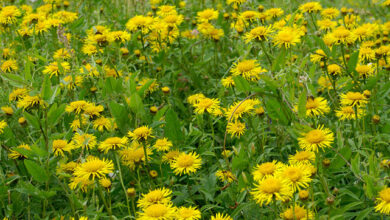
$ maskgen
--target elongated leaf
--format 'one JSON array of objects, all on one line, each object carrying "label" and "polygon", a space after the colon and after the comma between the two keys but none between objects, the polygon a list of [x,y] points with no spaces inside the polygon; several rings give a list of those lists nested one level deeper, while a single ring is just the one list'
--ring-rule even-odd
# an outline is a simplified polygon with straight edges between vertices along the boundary
[{"label": "elongated leaf", "polygon": [[181,128],[179,120],[177,115],[172,109],[168,109],[165,116],[166,124],[165,129],[164,131],[166,136],[169,140],[179,142],[177,141],[182,141],[184,140],[184,136],[182,130],[181,132]]},{"label": "elongated leaf", "polygon": [[24,163],[28,171],[35,180],[42,183],[47,181],[48,180],[48,176],[46,173],[46,172],[40,165],[33,161],[29,160],[24,160]]},{"label": "elongated leaf", "polygon": [[39,129],[40,129],[39,122],[39,121],[36,117],[32,115],[27,112],[23,112],[23,115],[24,117],[30,125],[32,125],[34,128]]},{"label": "elongated leaf", "polygon": [[237,76],[233,77],[233,79],[235,83],[236,88],[240,91],[245,92],[249,92],[251,89],[249,82],[242,77],[240,76]]},{"label": "elongated leaf", "polygon": [[306,90],[304,90],[300,95],[299,99],[298,108],[298,114],[300,118],[304,118],[306,114],[306,105],[307,99],[306,94]]}]

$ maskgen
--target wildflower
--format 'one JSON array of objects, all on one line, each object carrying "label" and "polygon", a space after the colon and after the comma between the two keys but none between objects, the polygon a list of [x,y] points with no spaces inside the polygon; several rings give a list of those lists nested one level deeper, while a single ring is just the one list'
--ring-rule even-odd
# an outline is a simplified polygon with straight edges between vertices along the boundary
[{"label": "wildflower", "polygon": [[[104,110],[104,107],[101,105],[96,105],[93,103],[87,103],[86,105],[82,107],[84,111],[84,114],[88,115],[90,118],[94,118],[100,116],[101,112],[105,111]],[[81,105],[83,104],[81,103],[80,103]]]},{"label": "wildflower", "polygon": [[213,9],[206,9],[197,13],[197,19],[199,23],[208,22],[211,20],[217,19],[219,14],[219,12]]},{"label": "wildflower", "polygon": [[159,189],[152,190],[145,194],[142,194],[140,199],[137,202],[137,207],[144,209],[150,206],[157,204],[169,204],[171,200],[171,196],[172,192],[170,189],[164,188],[157,188]]},{"label": "wildflower", "polygon": [[18,101],[17,106],[19,108],[23,108],[24,110],[33,108],[38,107],[40,106],[45,107],[46,104],[45,104],[44,100],[41,99],[39,95],[35,96],[31,96],[27,95],[23,97]]},{"label": "wildflower", "polygon": [[372,61],[376,59],[375,52],[375,50],[374,50],[369,47],[361,47],[359,51],[359,57],[360,59],[365,61],[368,62]]},{"label": "wildflower", "polygon": [[225,117],[226,117],[228,121],[231,117],[232,120],[236,120],[244,116],[244,114],[250,114],[254,113],[255,107],[256,106],[260,104],[260,101],[257,99],[247,99],[247,100],[236,102],[233,105],[229,106],[225,113]]},{"label": "wildflower", "polygon": [[129,140],[125,137],[121,138],[117,137],[109,137],[99,144],[98,149],[106,154],[107,154],[109,150],[117,150],[123,148],[124,148],[128,141]]},{"label": "wildflower", "polygon": [[271,8],[265,11],[265,13],[266,13],[268,17],[273,18],[281,17],[284,13],[284,11],[280,8]]},{"label": "wildflower", "polygon": [[74,145],[72,143],[68,143],[68,141],[58,139],[60,140],[54,140],[52,144],[53,151],[55,156],[59,156],[59,155],[63,157],[64,155],[64,151],[66,152],[70,152],[73,148],[74,150]]},{"label": "wildflower", "polygon": [[252,172],[252,173],[254,180],[258,182],[264,179],[274,175],[277,170],[280,169],[282,164],[274,160],[275,161],[270,162],[266,162],[261,164],[256,165],[256,166]]},{"label": "wildflower", "polygon": [[326,8],[321,11],[321,16],[324,18],[328,19],[332,19],[336,18],[339,14],[340,13],[338,9],[334,8]]},{"label": "wildflower", "polygon": [[103,187],[107,189],[111,187],[111,180],[108,178],[104,177],[99,180],[99,184]]},{"label": "wildflower", "polygon": [[106,130],[108,131],[112,129],[112,124],[110,119],[103,117],[102,117],[95,119],[93,122],[93,129],[95,129],[101,132],[104,132],[102,131]]},{"label": "wildflower", "polygon": [[311,151],[296,151],[296,154],[294,155],[290,155],[289,158],[289,163],[292,164],[309,164],[315,161],[315,153]]},{"label": "wildflower", "polygon": [[330,109],[327,103],[327,100],[321,97],[315,97],[317,98],[312,97],[308,97],[307,99],[306,106],[306,116],[312,117],[317,116],[324,115],[324,114],[329,112],[330,110]]},{"label": "wildflower", "polygon": [[279,47],[289,48],[292,46],[294,46],[301,41],[299,33],[297,33],[297,31],[289,27],[285,27],[278,32],[277,33],[274,37],[274,44],[278,46]]},{"label": "wildflower", "polygon": [[[10,151],[10,153],[8,155],[9,158],[14,159],[23,159],[27,158],[27,156],[23,154],[20,153],[13,148]],[[30,146],[26,144],[22,144],[16,147],[16,149],[18,149],[31,150]],[[0,126],[1,128],[1,123],[0,122]],[[1,132],[1,129],[0,130]]]},{"label": "wildflower", "polygon": [[355,42],[356,41],[356,37],[354,33],[342,26],[339,27],[333,30],[332,34],[331,32],[331,37],[332,37],[335,44],[351,44]]},{"label": "wildflower", "polygon": [[153,18],[140,15],[137,15],[128,20],[128,21],[126,24],[126,28],[131,31],[134,32],[140,30],[145,34],[148,33],[153,22]]},{"label": "wildflower", "polygon": [[345,106],[365,106],[368,102],[367,98],[361,93],[359,92],[347,92],[346,94],[342,94],[340,95],[341,99],[341,104]]},{"label": "wildflower", "polygon": [[164,138],[156,140],[155,144],[153,145],[153,149],[154,148],[158,151],[167,151],[173,146],[171,140],[170,142],[167,138]]},{"label": "wildflower", "polygon": [[190,206],[188,207],[182,207],[178,208],[177,213],[177,220],[199,220],[201,217],[201,213],[197,208]]},{"label": "wildflower", "polygon": [[28,90],[24,88],[20,88],[13,90],[9,95],[9,101],[13,101],[17,100],[16,101],[22,98],[28,94]]},{"label": "wildflower", "polygon": [[71,53],[72,54],[74,53],[73,49],[72,51],[69,51],[69,50],[65,48],[60,48],[62,49],[59,49],[54,53],[53,58],[56,59],[67,59],[71,57]]},{"label": "wildflower", "polygon": [[309,210],[306,210],[304,207],[297,204],[293,205],[292,205],[282,213],[280,215],[281,218],[285,220],[300,220],[313,219],[313,212]]},{"label": "wildflower", "polygon": [[323,149],[324,148],[330,147],[334,140],[334,135],[332,131],[330,129],[326,128],[322,125],[315,129],[314,129],[308,132],[300,134],[304,137],[302,137],[298,138],[299,145],[302,149],[310,151],[318,152],[319,148]]},{"label": "wildflower", "polygon": [[[58,76],[60,73],[63,74],[66,72],[70,71],[70,64],[67,62],[62,62],[60,63],[56,62],[52,62],[48,66],[47,65],[43,71],[43,74],[49,74],[51,79],[52,75]],[[60,64],[61,68],[59,66]]]},{"label": "wildflower", "polygon": [[336,28],[337,22],[333,21],[329,19],[325,19],[323,20],[317,20],[317,25],[319,26],[320,30],[330,30],[334,28],[335,26]]},{"label": "wildflower", "polygon": [[214,110],[219,108],[219,103],[221,102],[217,99],[203,98],[202,100],[201,98],[197,104],[196,102],[193,106],[195,107],[195,113],[198,114],[202,114],[205,112],[212,113]]},{"label": "wildflower", "polygon": [[170,219],[174,219],[176,215],[175,208],[173,208],[171,204],[154,204],[142,210],[143,211],[142,213],[138,213],[139,215],[138,220],[155,220]]},{"label": "wildflower", "polygon": [[230,183],[237,179],[236,178],[232,172],[227,170],[218,170],[215,175],[217,176],[219,180],[223,182],[224,181],[228,181],[226,182]]},{"label": "wildflower", "polygon": [[0,68],[1,68],[2,71],[7,73],[8,72],[12,72],[18,70],[18,68],[16,60],[10,59],[11,60],[7,60],[2,63]]},{"label": "wildflower", "polygon": [[129,131],[128,134],[128,136],[132,138],[132,140],[139,141],[145,141],[149,138],[153,137],[152,134],[152,129],[147,126],[141,126],[141,127],[134,129],[133,132]]},{"label": "wildflower", "polygon": [[166,162],[170,163],[174,161],[176,157],[177,158],[180,154],[180,152],[176,150],[172,150],[168,152],[163,155],[162,160],[164,162]]},{"label": "wildflower", "polygon": [[11,5],[12,6],[8,6],[2,7],[2,8],[0,12],[0,23],[3,24],[12,24],[16,23],[17,19],[17,17],[21,16],[21,13],[19,9],[15,6]]},{"label": "wildflower", "polygon": [[386,187],[384,189],[379,192],[379,197],[376,198],[376,202],[377,204],[375,207],[375,211],[379,212],[383,214],[390,215],[390,188]]},{"label": "wildflower", "polygon": [[7,106],[2,106],[1,109],[6,115],[11,116],[12,116],[14,112],[12,108],[13,107]]},{"label": "wildflower", "polygon": [[227,88],[234,87],[235,85],[235,83],[232,77],[230,76],[227,77],[222,79],[221,82],[223,86],[223,87]]},{"label": "wildflower", "polygon": [[275,200],[277,201],[281,201],[283,202],[291,198],[293,193],[290,186],[289,187],[288,181],[279,177],[275,177],[271,176],[263,179],[257,184],[255,184],[255,188],[251,191],[251,193],[255,201],[261,206],[264,204],[267,205],[273,201]]},{"label": "wildflower", "polygon": [[198,103],[200,100],[206,98],[204,95],[205,94],[197,93],[199,94],[195,94],[188,97],[187,100],[188,103],[193,105],[194,104]]},{"label": "wildflower", "polygon": [[230,71],[233,75],[233,76],[237,76],[239,75],[246,79],[250,81],[258,81],[260,78],[260,74],[264,72],[266,72],[266,70],[260,67],[256,60],[244,60],[237,63],[235,63]]},{"label": "wildflower", "polygon": [[217,214],[213,216],[212,215],[210,220],[233,220],[233,218],[232,218],[228,215],[227,214],[217,213]]},{"label": "wildflower", "polygon": [[320,3],[318,2],[307,2],[307,3],[300,5],[299,10],[303,13],[310,13],[317,12],[322,10],[322,7]]},{"label": "wildflower", "polygon": [[191,152],[187,154],[185,153],[180,153],[178,157],[176,157],[172,163],[170,165],[176,175],[188,174],[196,172],[201,166],[201,158],[199,158],[199,155],[194,152]]},{"label": "wildflower", "polygon": [[134,169],[136,165],[140,165],[141,163],[146,161],[145,156],[144,148],[145,148],[148,159],[149,159],[149,155],[150,155],[154,154],[148,146],[144,146],[135,141],[131,143],[129,147],[124,148],[124,149],[119,151],[119,154],[123,163],[129,167],[130,169]]},{"label": "wildflower", "polygon": [[326,55],[324,51],[320,49],[319,49],[317,50],[316,50],[314,54],[310,55],[310,61],[314,63],[318,63],[324,60],[325,58],[326,60]]},{"label": "wildflower", "polygon": [[331,64],[327,66],[327,70],[330,75],[333,76],[337,76],[341,75],[341,67],[337,64]]},{"label": "wildflower", "polygon": [[357,73],[358,73],[361,78],[366,78],[373,75],[375,70],[373,67],[373,65],[367,64],[369,65],[365,65],[357,64],[356,68],[355,69]]},{"label": "wildflower", "polygon": [[339,119],[340,120],[356,120],[356,115],[358,118],[358,119],[362,117],[364,114],[363,110],[359,107],[356,107],[357,113],[355,113],[355,111],[354,107],[350,106],[341,106],[339,110],[336,110],[336,115]]},{"label": "wildflower", "polygon": [[73,138],[74,145],[78,148],[93,149],[97,144],[96,138],[94,135],[85,133],[85,134],[76,133]]},{"label": "wildflower", "polygon": [[231,134],[232,137],[236,136],[239,137],[244,134],[245,128],[245,123],[242,123],[238,121],[233,121],[235,122],[229,122],[226,129],[229,134]]},{"label": "wildflower", "polygon": [[250,32],[245,35],[245,42],[247,43],[254,40],[259,41],[267,41],[268,36],[272,33],[272,31],[271,27],[267,26],[269,27],[262,26],[258,26],[258,27],[253,28]]},{"label": "wildflower", "polygon": [[276,173],[275,176],[282,178],[287,181],[287,184],[292,187],[292,191],[294,192],[302,188],[306,188],[308,187],[310,182],[311,182],[310,175],[311,177],[311,173],[307,166],[303,164],[295,164],[293,165],[285,165],[280,168]]},{"label": "wildflower", "polygon": [[85,108],[88,104],[89,103],[83,100],[78,100],[80,101],[74,101],[70,103],[70,104],[66,106],[66,112],[75,112],[76,114],[80,114],[82,110],[86,109]]},{"label": "wildflower", "polygon": [[91,176],[94,181],[95,177],[99,179],[103,178],[106,174],[113,172],[114,168],[114,166],[111,160],[101,159],[94,157],[89,157],[85,162],[76,167],[74,174],[76,178],[87,179],[89,179]]}]

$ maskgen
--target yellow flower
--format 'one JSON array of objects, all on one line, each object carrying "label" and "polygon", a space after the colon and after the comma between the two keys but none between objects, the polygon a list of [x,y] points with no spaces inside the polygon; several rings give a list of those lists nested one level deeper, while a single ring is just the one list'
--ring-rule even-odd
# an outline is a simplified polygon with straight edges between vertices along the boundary
[{"label": "yellow flower", "polygon": [[128,141],[129,140],[125,137],[121,138],[117,137],[109,137],[99,144],[98,149],[106,154],[107,154],[109,150],[117,150],[125,147]]},{"label": "yellow flower", "polygon": [[225,78],[222,78],[221,82],[223,86],[223,87],[227,88],[234,87],[235,85],[235,83],[232,77],[230,76],[229,76]]},{"label": "yellow flower", "polygon": [[18,68],[16,60],[10,59],[11,60],[7,60],[2,63],[1,67],[0,67],[2,71],[8,73],[6,72],[10,72],[18,70]]},{"label": "yellow flower", "polygon": [[373,75],[375,71],[375,67],[374,69],[373,65],[369,64],[365,65],[357,64],[356,68],[355,69],[357,73],[358,73],[361,78],[366,78]]},{"label": "yellow flower", "polygon": [[199,155],[194,152],[191,152],[187,154],[183,152],[179,154],[170,165],[171,169],[173,169],[175,174],[178,175],[194,173],[201,167],[201,163],[202,161],[200,157],[199,159]]},{"label": "yellow flower", "polygon": [[214,20],[218,18],[219,12],[217,10],[211,9],[206,9],[197,13],[197,19],[199,23],[208,22],[211,20]]},{"label": "yellow flower", "polygon": [[331,64],[327,66],[327,70],[329,74],[333,76],[337,76],[341,75],[341,67],[337,64]]},{"label": "yellow flower", "polygon": [[363,60],[364,61],[368,62],[372,61],[376,59],[375,52],[375,50],[374,50],[369,47],[361,47],[359,51],[359,59]]},{"label": "yellow flower", "polygon": [[356,37],[354,33],[347,29],[343,26],[341,26],[337,28],[332,31],[331,36],[332,37],[335,44],[351,44],[355,42],[356,41]]},{"label": "yellow flower", "polygon": [[282,164],[274,160],[274,161],[271,162],[267,162],[260,164],[257,165],[252,172],[252,173],[254,180],[258,182],[266,178],[273,176],[277,170],[281,168]]},{"label": "yellow flower", "polygon": [[319,125],[317,129],[314,129],[308,132],[300,134],[304,137],[302,137],[298,138],[299,145],[302,149],[310,151],[317,152],[319,148],[323,149],[324,148],[330,147],[334,140],[334,135],[332,131],[330,129],[326,128],[325,129],[323,125]]},{"label": "yellow flower", "polygon": [[258,81],[260,78],[260,74],[266,72],[266,70],[260,67],[260,66],[257,62],[257,60],[244,60],[237,63],[235,63],[230,71],[234,77],[235,76],[241,75],[244,78],[250,81]]},{"label": "yellow flower", "polygon": [[329,19],[325,19],[323,20],[317,20],[317,25],[319,26],[320,30],[329,30],[334,28],[335,26],[336,28],[337,22],[333,21]]},{"label": "yellow flower", "polygon": [[167,220],[174,219],[176,215],[176,208],[172,207],[172,204],[154,204],[142,210],[143,211],[142,213],[138,213],[139,217],[136,219],[141,220]]},{"label": "yellow flower", "polygon": [[192,104],[198,103],[201,99],[206,98],[203,94],[199,93],[197,94],[195,94],[188,97],[187,100],[188,103],[194,105]]},{"label": "yellow flower", "polygon": [[275,174],[276,178],[277,177],[283,178],[292,189],[293,193],[294,192],[303,188],[307,188],[308,187],[310,182],[311,182],[310,175],[311,177],[311,170],[306,165],[302,164],[295,164],[291,165],[285,165],[280,168]]},{"label": "yellow flower", "polygon": [[[43,71],[43,74],[49,74],[51,79],[52,75],[58,76],[60,73],[63,74],[70,71],[70,64],[67,62],[60,62],[62,63],[57,62],[53,62],[48,65],[47,65]],[[61,68],[59,66],[60,64]],[[62,72],[61,70],[62,67]]]},{"label": "yellow flower", "polygon": [[221,213],[217,213],[217,214],[213,216],[212,215],[210,220],[232,220],[234,219],[229,216],[229,215]]},{"label": "yellow flower", "polygon": [[224,181],[228,181],[226,182],[230,183],[237,179],[236,178],[232,172],[227,170],[218,170],[215,175],[217,176],[219,180],[223,182]]},{"label": "yellow flower", "polygon": [[93,149],[97,144],[96,138],[94,135],[85,133],[85,134],[76,133],[73,138],[74,145],[78,148],[80,148]]},{"label": "yellow flower", "polygon": [[356,107],[357,111],[357,113],[355,113],[355,111],[354,107],[350,106],[341,106],[339,110],[336,110],[336,115],[339,119],[340,120],[356,120],[356,116],[357,116],[359,120],[364,114],[363,110],[358,106]]},{"label": "yellow flower", "polygon": [[40,95],[35,96],[31,96],[27,95],[23,97],[18,101],[17,106],[19,108],[23,108],[25,110],[31,108],[38,107],[40,106],[45,107],[46,103],[45,105],[44,99],[43,101],[39,96]]},{"label": "yellow flower", "polygon": [[80,114],[82,110],[86,109],[85,108],[88,104],[89,103],[83,100],[78,100],[80,101],[74,101],[70,103],[70,104],[66,106],[66,112],[75,112],[76,114]]},{"label": "yellow flower", "polygon": [[15,6],[11,5],[12,6],[6,6],[1,9],[0,14],[0,23],[3,24],[12,24],[16,23],[17,19],[17,17],[21,16],[21,13],[19,9]]},{"label": "yellow flower", "polygon": [[292,164],[309,164],[315,161],[315,153],[311,151],[297,151],[295,155],[289,155],[289,163]]},{"label": "yellow flower", "polygon": [[62,140],[58,139],[60,140],[54,140],[52,144],[53,151],[55,156],[60,156],[58,155],[64,156],[64,151],[66,152],[70,152],[73,148],[74,150],[74,145],[72,143],[68,143],[66,140]]},{"label": "yellow flower", "polygon": [[284,27],[275,35],[273,40],[275,45],[276,45],[279,47],[289,48],[292,46],[294,46],[301,41],[300,39],[300,35],[297,30],[290,27]]},{"label": "yellow flower", "polygon": [[[23,159],[28,157],[24,155],[13,149],[11,149],[9,154],[8,155],[9,158],[14,159]],[[26,144],[22,144],[18,146],[17,145],[16,149],[20,149],[31,150],[30,146]],[[0,123],[0,132],[1,130],[1,121]]]},{"label": "yellow flower", "polygon": [[201,212],[196,208],[191,206],[189,207],[182,207],[178,208],[177,213],[177,220],[199,220],[201,217]]},{"label": "yellow flower", "polygon": [[365,97],[362,93],[358,92],[347,92],[346,94],[342,94],[340,95],[341,99],[341,104],[345,106],[365,106],[368,102],[367,97]]},{"label": "yellow flower", "polygon": [[245,128],[245,123],[242,123],[238,121],[233,121],[235,122],[229,122],[226,129],[229,134],[231,134],[231,138],[232,137],[236,136],[239,137],[244,134]]},{"label": "yellow flower", "polygon": [[13,111],[12,107],[8,106],[2,106],[1,109],[5,114],[9,116],[13,115],[14,111]]},{"label": "yellow flower", "polygon": [[324,51],[321,49],[317,49],[319,50],[316,50],[314,54],[310,55],[310,61],[314,63],[319,63],[323,60],[326,59],[326,55]]},{"label": "yellow flower", "polygon": [[306,106],[306,116],[311,117],[323,115],[326,113],[327,113],[331,110],[330,109],[328,105],[327,100],[321,97],[315,97],[317,98],[312,97],[308,97],[307,99]]},{"label": "yellow flower", "polygon": [[168,152],[163,155],[162,160],[164,162],[170,163],[174,161],[176,157],[178,157],[180,154],[180,152],[176,150],[172,150]]},{"label": "yellow flower", "polygon": [[167,5],[163,5],[158,8],[157,15],[161,17],[165,17],[171,15],[176,15],[177,13],[176,9],[175,9],[176,7],[175,6]]},{"label": "yellow flower", "polygon": [[101,117],[96,119],[93,122],[93,129],[95,129],[101,132],[105,131],[104,130],[104,129],[108,131],[112,129],[112,123],[110,119],[109,118]]},{"label": "yellow flower", "polygon": [[226,0],[226,3],[230,5],[234,5],[232,6],[236,8],[237,6],[242,4],[246,2],[248,0]]},{"label": "yellow flower", "polygon": [[228,121],[231,117],[233,119],[231,120],[236,120],[244,116],[244,114],[250,114],[254,113],[255,109],[255,106],[260,105],[260,101],[257,99],[248,99],[244,101],[239,101],[234,103],[233,105],[229,106],[225,113],[225,116]]},{"label": "yellow flower", "polygon": [[340,13],[338,9],[336,8],[326,8],[321,11],[321,16],[324,18],[328,19],[332,19],[336,18],[339,14]]},{"label": "yellow flower", "polygon": [[250,31],[250,32],[246,34],[244,38],[245,38],[245,42],[247,43],[254,40],[259,41],[267,41],[268,36],[273,32],[272,28],[269,26],[267,27],[263,26],[259,26],[254,28]]},{"label": "yellow flower", "polygon": [[69,51],[69,50],[65,48],[60,48],[62,49],[59,49],[54,53],[53,58],[58,59],[67,59],[71,57],[71,54],[75,53],[74,52],[73,50]]},{"label": "yellow flower", "polygon": [[[88,115],[90,118],[94,118],[100,116],[100,113],[104,111],[104,107],[101,105],[96,105],[93,103],[88,103],[83,107],[84,113],[84,114]],[[80,103],[81,105],[83,104],[81,103]]]},{"label": "yellow flower", "polygon": [[195,110],[194,110],[196,114],[202,114],[205,112],[212,113],[214,110],[219,108],[219,103],[221,102],[217,99],[203,98],[198,100],[200,101],[192,105],[195,107]]},{"label": "yellow flower", "polygon": [[76,178],[85,179],[90,179],[91,176],[94,181],[95,177],[99,179],[103,178],[107,174],[112,173],[114,170],[114,166],[111,160],[102,159],[102,160],[96,157],[89,157],[85,162],[76,167],[74,174]]},{"label": "yellow flower", "polygon": [[255,184],[255,188],[251,191],[251,193],[255,201],[261,206],[264,204],[267,205],[273,201],[275,200],[277,201],[281,201],[283,202],[289,200],[292,196],[293,193],[290,186],[289,187],[288,181],[279,177],[275,177],[271,176],[263,179],[257,184]]},{"label": "yellow flower", "polygon": [[128,136],[132,138],[132,140],[137,141],[145,141],[149,138],[153,137],[152,134],[152,128],[150,128],[147,126],[141,126],[141,127],[134,129],[133,132],[129,131],[128,134]]},{"label": "yellow flower", "polygon": [[[119,154],[123,163],[123,164],[127,165],[130,169],[134,169],[137,165],[139,165],[146,160],[145,159],[144,147],[137,142],[132,142],[130,146],[124,149],[119,151]],[[149,160],[149,155],[152,155],[153,153],[149,147],[145,145],[146,151]]]},{"label": "yellow flower", "polygon": [[105,188],[106,188],[106,189],[111,187],[111,180],[108,178],[104,177],[99,180],[99,184]]},{"label": "yellow flower", "polygon": [[20,88],[13,90],[9,95],[9,101],[14,101],[22,98],[28,94],[28,90],[24,88]]},{"label": "yellow flower", "polygon": [[322,7],[320,3],[318,2],[307,2],[307,3],[300,5],[299,10],[303,13],[310,13],[317,12],[322,10]]},{"label": "yellow flower", "polygon": [[379,196],[376,200],[377,205],[375,207],[375,211],[379,212],[383,214],[390,215],[390,188],[386,187],[384,189],[379,192]]},{"label": "yellow flower", "polygon": [[285,13],[284,12],[281,8],[272,8],[265,11],[265,12],[269,18],[276,18],[281,16]]},{"label": "yellow flower", "polygon": [[153,149],[154,148],[158,151],[167,151],[173,146],[171,140],[170,142],[167,138],[164,138],[156,140],[155,144],[153,145]]},{"label": "yellow flower", "polygon": [[131,31],[134,32],[140,30],[144,33],[148,33],[153,22],[153,18],[151,17],[144,16],[140,15],[139,15],[132,17],[126,24],[126,28]]},{"label": "yellow flower", "polygon": [[142,194],[140,199],[137,202],[137,207],[144,209],[150,206],[157,204],[166,204],[170,203],[172,191],[170,189],[162,188],[157,188],[159,189],[152,190],[145,194]]},{"label": "yellow flower", "polygon": [[293,205],[292,205],[282,213],[279,216],[285,220],[308,220],[313,219],[313,212],[304,208],[304,206],[301,206],[297,204]]}]

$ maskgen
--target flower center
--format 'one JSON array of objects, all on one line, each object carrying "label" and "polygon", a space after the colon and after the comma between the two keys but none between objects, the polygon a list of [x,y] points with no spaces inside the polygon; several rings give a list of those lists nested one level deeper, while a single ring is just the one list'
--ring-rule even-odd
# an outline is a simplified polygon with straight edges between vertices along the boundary
[{"label": "flower center", "polygon": [[280,191],[281,187],[281,183],[280,182],[278,179],[270,178],[268,179],[266,179],[261,186],[261,188],[264,192],[269,194],[273,194]]},{"label": "flower center", "polygon": [[260,164],[259,171],[264,175],[273,174],[273,172],[274,172],[276,168],[274,164],[270,162],[266,162],[268,163],[265,163],[261,165]]},{"label": "flower center", "polygon": [[160,204],[154,204],[156,205],[152,205],[144,210],[147,215],[148,216],[156,218],[158,217],[162,217],[167,213],[167,209],[164,205]]},{"label": "flower center", "polygon": [[316,144],[320,143],[325,140],[325,137],[322,131],[317,129],[315,130],[313,130],[307,133],[306,136],[307,141],[312,144]]},{"label": "flower center", "polygon": [[241,72],[248,72],[252,70],[253,68],[254,70],[255,65],[254,67],[254,62],[248,61],[242,61],[244,62],[240,62],[237,66],[237,69]]},{"label": "flower center", "polygon": [[387,203],[390,203],[390,188],[388,188],[386,189],[381,191],[380,194],[380,198]]},{"label": "flower center", "polygon": [[184,155],[179,158],[178,159],[178,163],[179,167],[183,167],[186,168],[192,166],[194,163],[194,159],[189,155]]},{"label": "flower center", "polygon": [[296,182],[301,179],[302,175],[302,171],[300,169],[293,167],[289,168],[287,168],[284,172],[284,173],[288,179],[289,178],[292,182]]}]

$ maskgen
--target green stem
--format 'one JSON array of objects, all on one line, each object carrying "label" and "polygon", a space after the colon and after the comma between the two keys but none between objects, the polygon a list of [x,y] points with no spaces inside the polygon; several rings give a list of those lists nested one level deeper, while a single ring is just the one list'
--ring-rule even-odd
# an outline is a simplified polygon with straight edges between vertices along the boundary
[{"label": "green stem", "polygon": [[131,213],[129,203],[129,199],[127,193],[127,191],[124,184],[122,174],[120,163],[118,156],[115,152],[114,154],[117,165],[119,173],[119,179],[123,190],[126,198],[127,207],[129,216],[131,216]]}]

